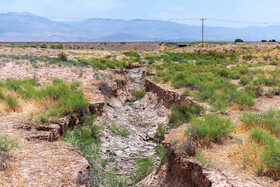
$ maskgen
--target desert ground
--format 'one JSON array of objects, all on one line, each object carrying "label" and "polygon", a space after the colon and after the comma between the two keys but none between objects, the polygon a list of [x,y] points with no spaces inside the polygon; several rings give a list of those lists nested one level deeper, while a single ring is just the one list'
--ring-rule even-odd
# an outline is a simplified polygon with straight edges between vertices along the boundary
[{"label": "desert ground", "polygon": [[203,48],[198,42],[180,48],[162,43],[122,43],[1,43],[0,51],[0,186],[171,186],[280,186],[280,144],[279,139],[280,125],[280,43],[206,43]]}]

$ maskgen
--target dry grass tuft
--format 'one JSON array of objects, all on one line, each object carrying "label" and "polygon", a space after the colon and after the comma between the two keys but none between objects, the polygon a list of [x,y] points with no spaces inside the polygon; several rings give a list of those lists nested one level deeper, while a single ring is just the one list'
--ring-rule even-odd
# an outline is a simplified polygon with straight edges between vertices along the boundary
[{"label": "dry grass tuft", "polygon": [[261,151],[264,148],[248,140],[245,140],[245,141],[243,144],[236,146],[231,150],[228,153],[228,155],[232,163],[236,166],[241,169],[245,169],[250,170],[253,172],[256,172],[256,166],[259,166],[260,164],[259,160]]}]

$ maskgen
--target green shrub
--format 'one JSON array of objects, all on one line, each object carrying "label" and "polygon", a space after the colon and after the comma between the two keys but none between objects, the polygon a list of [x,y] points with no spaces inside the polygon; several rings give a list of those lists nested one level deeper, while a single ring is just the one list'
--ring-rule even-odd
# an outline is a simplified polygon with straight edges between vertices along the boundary
[{"label": "green shrub", "polygon": [[278,89],[274,87],[275,88],[269,88],[266,94],[265,95],[270,98],[271,98],[277,94],[275,93],[279,90]]},{"label": "green shrub", "polygon": [[106,68],[106,67],[102,62],[98,61],[93,61],[92,63],[92,67],[95,68],[103,70],[107,69]]},{"label": "green shrub", "polygon": [[5,85],[5,87],[9,89],[17,92],[20,88],[26,86],[30,86],[32,87],[37,85],[37,81],[35,79],[25,78],[23,79],[7,79]]},{"label": "green shrub", "polygon": [[230,71],[228,77],[232,79],[239,79],[241,76],[240,72],[235,70],[233,71],[234,70]]},{"label": "green shrub", "polygon": [[88,126],[91,127],[95,121],[96,120],[96,116],[94,115],[88,114],[84,116],[82,120],[82,124],[80,125],[84,126]]},{"label": "green shrub", "polygon": [[45,44],[41,44],[40,47],[43,48],[47,48],[47,45]]},{"label": "green shrub", "polygon": [[133,57],[140,58],[140,56],[137,52],[131,51],[127,51],[122,53],[124,54],[124,55],[129,57]]},{"label": "green shrub", "polygon": [[250,112],[247,112],[243,113],[240,117],[240,119],[243,123],[252,127],[260,126],[262,123],[262,117],[261,115]]},{"label": "green shrub", "polygon": [[182,103],[175,105],[174,103],[171,107],[171,109],[172,113],[168,116],[169,118],[169,124],[168,124],[170,128],[176,128],[180,126],[185,123],[188,123],[192,118],[197,116],[203,110],[202,107],[198,106],[191,106],[186,103]]},{"label": "green shrub", "polygon": [[253,96],[248,93],[244,90],[240,90],[238,93],[236,99],[235,97],[235,102],[240,105],[251,107],[254,106],[255,103],[254,100]]},{"label": "green shrub", "polygon": [[104,128],[103,126],[93,125],[91,129],[92,136],[96,138],[97,138],[98,135],[102,132],[103,132]]},{"label": "green shrub", "polygon": [[228,77],[229,75],[229,73],[227,69],[225,68],[224,68],[220,70],[219,69],[218,74],[223,77]]},{"label": "green shrub", "polygon": [[242,76],[240,80],[240,84],[244,85],[244,86],[250,83],[251,81],[251,79],[250,78],[246,76]]},{"label": "green shrub", "polygon": [[78,62],[81,66],[86,66],[90,65],[90,61],[88,60],[82,59],[78,59],[77,63]]},{"label": "green shrub", "polygon": [[63,80],[59,79],[55,79],[53,82],[53,86],[48,84],[39,89],[34,90],[33,93],[32,98],[34,99],[51,98],[57,101],[53,104],[49,107],[50,108],[39,115],[37,120],[34,120],[38,123],[42,122],[46,122],[57,119],[58,118],[63,115],[70,114],[68,113],[83,112],[87,108],[89,104],[88,100],[84,97],[83,91],[80,89],[71,89],[71,83],[70,85],[63,82]]},{"label": "green shrub", "polygon": [[280,142],[278,141],[274,141],[274,143],[269,143],[271,144],[266,145],[265,149],[262,154],[262,161],[264,165],[265,166],[269,168],[276,169],[280,169]]},{"label": "green shrub", "polygon": [[208,114],[203,116],[203,118],[195,118],[191,120],[191,127],[188,131],[189,134],[192,139],[197,140],[201,140],[207,142],[217,142],[221,141],[221,138],[227,136],[234,130],[234,126],[229,118],[226,118],[216,114]]},{"label": "green shrub", "polygon": [[268,144],[273,143],[275,140],[275,138],[270,134],[263,130],[259,128],[254,128],[256,129],[251,130],[249,134],[249,138],[252,140],[256,141],[257,143],[265,145]]},{"label": "green shrub", "polygon": [[63,52],[58,54],[58,59],[59,59],[64,62],[68,61],[67,60],[67,56],[66,53]]},{"label": "green shrub", "polygon": [[249,86],[248,84],[245,88],[245,90],[246,92],[254,97],[257,97],[262,96],[263,92],[263,89],[261,87],[252,85],[251,83]]},{"label": "green shrub", "polygon": [[79,147],[82,152],[88,156],[97,158],[97,153],[100,149],[101,142],[93,137],[92,134],[91,130],[89,130],[85,128],[74,128],[73,130],[69,129],[65,132],[64,138],[64,142],[65,141],[72,144],[75,147]]},{"label": "green shrub", "polygon": [[4,87],[5,85],[5,83],[4,82],[0,80],[0,88]]},{"label": "green shrub", "polygon": [[246,55],[242,57],[244,60],[253,60],[251,59],[256,58],[250,54],[251,55]]},{"label": "green shrub", "polygon": [[157,143],[161,143],[164,139],[164,135],[165,137],[166,130],[162,124],[158,124],[158,126],[154,135],[155,139],[159,142]]},{"label": "green shrub", "polygon": [[19,103],[16,97],[12,95],[8,95],[5,99],[6,103],[10,109],[14,111],[18,108],[20,107]]},{"label": "green shrub", "polygon": [[9,151],[14,148],[17,148],[18,146],[18,141],[16,139],[12,139],[5,136],[1,136],[0,134],[0,151],[8,152]]},{"label": "green shrub", "polygon": [[5,97],[3,92],[0,88],[0,100],[4,99]]},{"label": "green shrub", "polygon": [[165,149],[163,145],[159,144],[155,146],[155,150],[161,160],[161,162],[166,163],[167,163],[168,158],[167,157],[165,154]]},{"label": "green shrub", "polygon": [[109,130],[116,134],[120,136],[126,137],[130,135],[131,134],[129,130],[125,128],[120,128],[118,127],[114,124],[109,127],[108,128]]},{"label": "green shrub", "polygon": [[278,134],[280,131],[280,111],[271,108],[271,109],[266,112],[263,114],[245,113],[240,117],[240,119],[243,123],[252,127],[261,127],[266,128],[272,132],[273,133]]},{"label": "green shrub", "polygon": [[104,64],[109,68],[114,69],[116,64],[115,63],[114,61],[106,60]]},{"label": "green shrub", "polygon": [[255,85],[259,85],[272,86],[277,86],[277,83],[278,85],[280,81],[279,80],[279,79],[271,77],[272,78],[268,78],[264,76],[259,76],[254,82]]},{"label": "green shrub", "polygon": [[139,99],[140,99],[146,95],[146,90],[144,89],[142,90],[135,90],[132,92],[134,97],[138,100]]},{"label": "green shrub", "polygon": [[154,161],[153,158],[148,157],[146,158],[140,158],[136,159],[136,164],[138,165],[138,169],[133,173],[132,180],[133,180],[135,184],[142,180],[143,179],[150,174],[153,170],[154,165]]},{"label": "green shrub", "polygon": [[50,48],[53,49],[63,49],[63,46],[61,45],[51,45]]},{"label": "green shrub", "polygon": [[[91,166],[91,173],[95,173],[90,178],[90,186],[127,186],[126,177],[121,177],[105,170],[101,165],[105,162],[100,157],[98,153],[101,151],[101,145],[102,143],[100,139],[96,137],[99,134],[103,128],[102,126],[97,126],[93,125],[91,130],[87,126],[81,127],[77,127],[72,130],[70,129],[66,130],[64,137],[64,141],[69,142],[72,146],[77,147],[88,161]],[[112,155],[116,158],[116,154],[109,150],[105,152],[110,154],[110,160]]]},{"label": "green shrub", "polygon": [[80,111],[87,108],[89,103],[87,99],[85,99],[83,94],[82,90],[76,90],[69,93],[61,93],[64,94],[60,96],[56,105],[53,108],[55,112],[55,110],[59,111],[60,109],[63,111],[62,114],[73,111]]},{"label": "green shrub", "polygon": [[82,83],[78,81],[73,81],[70,85],[71,89],[73,90],[78,88]]},{"label": "green shrub", "polygon": [[268,133],[260,129],[255,129],[250,132],[250,138],[260,144],[264,145],[264,149],[262,153],[261,154],[261,165],[263,165],[268,168],[273,169],[280,169],[280,143],[275,137]]}]

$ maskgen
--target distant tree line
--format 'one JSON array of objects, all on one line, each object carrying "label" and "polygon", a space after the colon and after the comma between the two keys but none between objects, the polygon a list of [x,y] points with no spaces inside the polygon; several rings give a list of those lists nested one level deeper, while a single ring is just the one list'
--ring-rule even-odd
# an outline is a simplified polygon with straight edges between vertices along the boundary
[{"label": "distant tree line", "polygon": [[[264,43],[267,42],[277,42],[275,41],[277,40],[273,39],[268,41],[266,40],[262,40],[260,41]],[[235,41],[236,43],[239,42],[245,42],[241,39],[235,39],[234,43]]]},{"label": "distant tree line", "polygon": [[277,40],[273,39],[268,41],[266,40],[261,40],[261,42],[277,42],[275,41]]},{"label": "distant tree line", "polygon": [[234,43],[235,42],[245,42],[241,39],[235,39]]}]

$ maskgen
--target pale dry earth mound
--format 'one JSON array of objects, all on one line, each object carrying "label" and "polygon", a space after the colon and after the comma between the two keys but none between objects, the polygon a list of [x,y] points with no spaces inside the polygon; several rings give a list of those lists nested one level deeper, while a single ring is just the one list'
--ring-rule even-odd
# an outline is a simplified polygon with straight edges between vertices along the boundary
[{"label": "pale dry earth mound", "polygon": [[[19,148],[15,149],[10,152],[11,156],[11,160],[8,162],[10,166],[6,171],[0,173],[0,186],[76,186],[79,179],[86,178],[82,175],[88,175],[90,166],[85,158],[80,154],[78,150],[68,145],[62,141],[51,142],[41,141],[29,141],[25,138],[29,136],[34,132],[17,128],[23,125],[25,120],[24,117],[17,114],[5,116],[0,116],[0,129],[1,135],[17,138],[19,142]],[[83,183],[88,181],[79,181]]]}]

